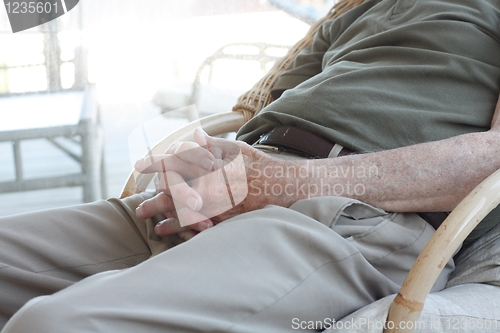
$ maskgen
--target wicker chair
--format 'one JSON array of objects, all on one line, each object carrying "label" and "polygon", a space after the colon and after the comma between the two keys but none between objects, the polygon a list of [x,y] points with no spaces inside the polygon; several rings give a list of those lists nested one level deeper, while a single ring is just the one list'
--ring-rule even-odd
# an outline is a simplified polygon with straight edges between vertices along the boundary
[{"label": "wicker chair", "polygon": [[[386,329],[384,333],[395,332],[412,332],[414,329],[398,329],[400,322],[417,321],[423,308],[425,300],[437,278],[445,265],[468,235],[485,216],[500,203],[500,169],[475,188],[452,212],[436,232],[415,262],[398,294],[392,303],[387,320],[395,323],[395,329]],[[333,7],[326,16],[311,27],[306,36],[290,49],[285,57],[278,61],[270,71],[249,91],[240,97],[231,112],[216,114],[192,123],[170,134],[150,150],[152,154],[161,154],[174,142],[179,141],[192,140],[192,133],[195,128],[201,125],[209,135],[217,135],[237,131],[241,126],[272,101],[271,90],[281,73],[288,68],[297,53],[312,42],[314,34],[324,21],[337,17],[366,0],[342,0]],[[144,191],[154,176],[149,174],[141,174],[133,171],[123,189],[121,198]]]}]

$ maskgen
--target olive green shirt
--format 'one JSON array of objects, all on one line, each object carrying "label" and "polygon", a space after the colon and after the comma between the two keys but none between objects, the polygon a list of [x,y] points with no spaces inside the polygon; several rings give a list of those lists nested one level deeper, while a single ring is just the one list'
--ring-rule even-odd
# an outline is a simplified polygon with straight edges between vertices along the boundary
[{"label": "olive green shirt", "polygon": [[[500,0],[369,0],[338,18],[325,22],[315,36],[312,45],[301,51],[290,68],[279,79],[273,91],[275,100],[239,130],[238,139],[253,143],[264,133],[279,125],[298,126],[314,132],[342,145],[360,152],[384,150],[448,138],[462,134],[488,130],[499,92],[500,74]],[[500,208],[484,220],[468,238],[469,242],[491,229],[500,219]]]}]

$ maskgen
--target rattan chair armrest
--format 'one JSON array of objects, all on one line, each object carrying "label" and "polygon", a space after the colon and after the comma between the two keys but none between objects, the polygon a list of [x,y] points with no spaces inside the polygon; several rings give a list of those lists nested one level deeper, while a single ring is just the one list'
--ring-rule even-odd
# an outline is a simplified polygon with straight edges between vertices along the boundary
[{"label": "rattan chair armrest", "polygon": [[423,308],[425,300],[437,278],[446,264],[465,239],[484,217],[500,203],[500,170],[498,170],[476,187],[452,212],[435,233],[417,259],[390,308],[387,320],[390,328],[394,324],[394,329],[386,329],[383,333],[404,332],[412,332],[414,329],[399,329],[399,323],[417,322]]}]

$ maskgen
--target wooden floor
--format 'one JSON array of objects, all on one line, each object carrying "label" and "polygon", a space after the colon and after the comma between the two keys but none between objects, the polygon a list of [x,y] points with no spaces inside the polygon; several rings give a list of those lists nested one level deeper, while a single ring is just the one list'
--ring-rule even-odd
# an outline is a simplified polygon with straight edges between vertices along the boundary
[{"label": "wooden floor", "polygon": [[[160,109],[149,102],[136,103],[100,105],[105,129],[105,153],[107,185],[109,198],[118,196],[132,168],[132,164],[129,152],[128,137],[141,122],[151,119],[160,115]],[[82,187],[75,187],[26,192],[0,194],[0,216],[29,212],[58,207],[73,205],[82,203]],[[68,173],[79,172],[80,165],[45,140],[29,140],[23,142],[21,148],[24,166],[24,173],[26,178],[33,178],[58,175]],[[11,181],[15,179],[12,149],[10,143],[0,143],[0,181]],[[163,132],[166,134],[186,123],[187,120],[179,118],[168,118]]]}]

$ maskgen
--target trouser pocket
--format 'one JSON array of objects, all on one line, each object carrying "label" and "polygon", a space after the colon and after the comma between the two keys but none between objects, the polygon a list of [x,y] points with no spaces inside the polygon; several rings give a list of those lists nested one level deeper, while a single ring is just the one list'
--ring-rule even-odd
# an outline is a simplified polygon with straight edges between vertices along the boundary
[{"label": "trouser pocket", "polygon": [[[356,248],[362,256],[382,273],[398,284],[402,284],[408,272],[423,249],[434,233],[434,229],[416,213],[391,213],[350,198],[336,197],[320,197],[300,201],[289,207],[308,216],[327,226],[340,235],[352,246]],[[454,268],[453,261],[449,261],[436,285],[437,290],[443,288],[448,276]]]}]

